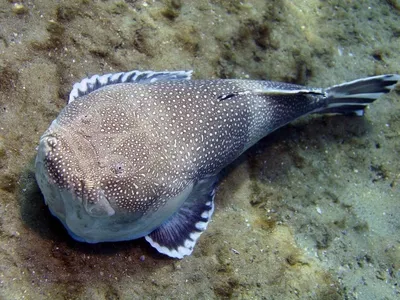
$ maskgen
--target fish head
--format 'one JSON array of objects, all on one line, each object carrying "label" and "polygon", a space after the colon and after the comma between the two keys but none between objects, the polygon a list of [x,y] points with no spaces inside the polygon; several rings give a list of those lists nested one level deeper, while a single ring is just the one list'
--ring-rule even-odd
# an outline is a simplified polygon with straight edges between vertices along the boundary
[{"label": "fish head", "polygon": [[41,138],[36,159],[36,177],[49,209],[64,225],[75,239],[88,242],[112,241],[133,239],[148,234],[174,213],[184,199],[176,196],[178,189],[166,184],[160,170],[167,170],[170,166],[167,159],[164,165],[159,158],[160,153],[152,149],[139,125],[123,132],[113,132],[105,129],[108,125],[102,116],[104,109],[99,108],[86,111],[81,109],[75,116],[75,106],[79,105],[79,101],[75,101],[64,109]]}]

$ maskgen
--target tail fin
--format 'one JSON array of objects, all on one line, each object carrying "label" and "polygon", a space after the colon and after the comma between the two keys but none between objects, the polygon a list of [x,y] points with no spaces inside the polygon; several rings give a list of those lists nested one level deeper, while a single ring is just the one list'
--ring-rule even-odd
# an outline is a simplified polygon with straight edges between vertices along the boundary
[{"label": "tail fin", "polygon": [[383,75],[365,78],[333,86],[325,90],[327,105],[328,106],[315,112],[320,113],[355,114],[361,117],[364,113],[364,109],[371,103],[380,97],[380,96],[389,92],[393,89],[400,80],[400,75],[395,74]]}]

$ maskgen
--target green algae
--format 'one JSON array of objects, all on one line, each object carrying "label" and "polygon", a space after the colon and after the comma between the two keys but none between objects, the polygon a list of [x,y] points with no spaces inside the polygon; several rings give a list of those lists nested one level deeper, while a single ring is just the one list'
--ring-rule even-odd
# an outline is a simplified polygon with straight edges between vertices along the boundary
[{"label": "green algae", "polygon": [[167,18],[171,20],[173,20],[175,19],[180,15],[182,4],[181,0],[172,0],[168,2],[167,2],[166,6],[161,12],[162,15]]}]

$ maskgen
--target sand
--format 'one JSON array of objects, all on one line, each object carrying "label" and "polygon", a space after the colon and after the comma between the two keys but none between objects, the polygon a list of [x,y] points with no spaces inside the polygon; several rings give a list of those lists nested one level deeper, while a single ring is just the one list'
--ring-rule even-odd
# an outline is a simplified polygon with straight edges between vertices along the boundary
[{"label": "sand", "polygon": [[48,1],[9,1],[0,2],[0,298],[5,299],[303,299],[398,299],[400,291],[400,161],[400,97],[394,93],[373,103],[363,118],[344,116],[310,116],[287,126],[266,137],[227,168],[216,195],[216,209],[212,221],[198,243],[192,255],[181,260],[174,260],[157,253],[142,239],[128,242],[91,245],[74,242],[48,211],[35,181],[33,163],[39,138],[64,106],[73,83],[88,75],[131,70],[170,70],[193,69],[196,79],[231,78],[276,80],[324,87],[366,76],[400,72],[400,2],[395,0],[379,1],[309,0],[245,1],[210,0],[130,1]]}]

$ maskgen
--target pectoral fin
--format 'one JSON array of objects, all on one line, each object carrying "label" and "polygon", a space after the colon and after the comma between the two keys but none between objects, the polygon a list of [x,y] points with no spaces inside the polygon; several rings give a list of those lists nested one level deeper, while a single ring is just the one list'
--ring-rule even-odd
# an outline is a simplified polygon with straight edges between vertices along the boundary
[{"label": "pectoral fin", "polygon": [[207,227],[212,215],[214,208],[214,202],[216,178],[212,177],[198,182],[191,193],[188,198],[176,213],[159,227],[144,238],[159,252],[175,258],[182,258],[187,255],[191,254],[196,243],[201,234]]}]

